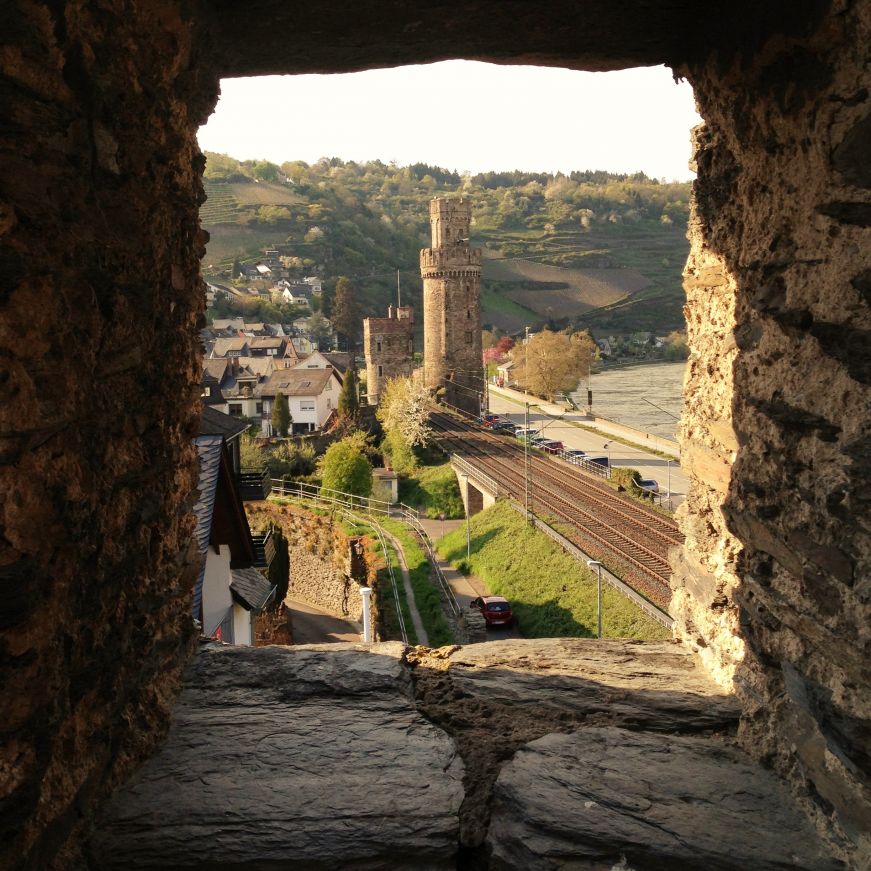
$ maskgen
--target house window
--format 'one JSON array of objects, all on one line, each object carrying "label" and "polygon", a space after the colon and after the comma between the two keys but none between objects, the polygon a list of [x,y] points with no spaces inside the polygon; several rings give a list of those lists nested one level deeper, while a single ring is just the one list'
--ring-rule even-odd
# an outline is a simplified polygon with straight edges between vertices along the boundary
[{"label": "house window", "polygon": [[242,405],[235,403],[230,403],[228,406],[228,412],[231,416],[242,417]]},{"label": "house window", "polygon": [[315,402],[311,400],[302,400],[300,403],[300,411],[315,411]]},{"label": "house window", "polygon": [[263,402],[258,402],[256,403],[255,404],[255,413],[260,416],[263,412]]},{"label": "house window", "polygon": [[207,386],[208,387],[205,387],[201,395],[204,397],[210,397],[212,396],[212,392],[211,387]]}]

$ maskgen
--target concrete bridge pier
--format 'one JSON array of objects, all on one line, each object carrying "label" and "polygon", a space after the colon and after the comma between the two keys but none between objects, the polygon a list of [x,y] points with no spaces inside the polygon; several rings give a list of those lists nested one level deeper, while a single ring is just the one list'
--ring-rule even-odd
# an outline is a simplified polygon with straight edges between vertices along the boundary
[{"label": "concrete bridge pier", "polygon": [[495,504],[498,494],[498,489],[494,482],[490,482],[486,476],[473,473],[461,463],[452,460],[451,464],[458,479],[461,496],[466,511],[471,516]]}]

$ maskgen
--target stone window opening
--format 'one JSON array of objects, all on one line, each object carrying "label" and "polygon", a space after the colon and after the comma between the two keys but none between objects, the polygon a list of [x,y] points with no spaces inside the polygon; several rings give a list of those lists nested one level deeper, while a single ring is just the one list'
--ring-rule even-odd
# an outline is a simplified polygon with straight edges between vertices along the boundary
[{"label": "stone window opening", "polygon": [[[580,36],[575,56],[566,58],[566,65],[573,61],[577,68],[626,66],[635,59],[644,64],[670,62],[676,76],[685,75],[700,85],[697,97],[708,122],[695,143],[699,168],[697,225],[692,231],[690,260],[687,265],[687,308],[692,317],[690,345],[697,358],[688,372],[689,388],[697,406],[710,399],[719,416],[715,418],[703,408],[691,410],[691,420],[705,443],[691,446],[685,464],[696,471],[693,488],[698,491],[687,515],[700,511],[699,526],[707,530],[689,553],[704,557],[743,547],[741,576],[730,576],[729,565],[716,577],[686,575],[691,584],[679,578],[674,583],[690,606],[685,609],[686,624],[700,638],[699,651],[713,673],[721,662],[726,669],[736,649],[748,637],[754,642],[748,647],[750,692],[771,698],[783,698],[782,711],[772,709],[747,718],[744,746],[750,745],[755,737],[764,737],[768,743],[758,751],[784,756],[791,744],[790,728],[785,718],[792,712],[800,713],[814,730],[824,719],[816,710],[800,706],[802,694],[818,693],[819,699],[831,699],[833,689],[824,677],[824,686],[814,686],[803,675],[829,675],[836,648],[853,648],[859,639],[854,627],[862,618],[864,605],[853,606],[856,596],[846,584],[838,588],[838,605],[822,622],[801,582],[801,572],[790,567],[804,559],[811,549],[781,548],[782,541],[790,542],[789,517],[777,513],[778,499],[791,500],[814,480],[806,460],[812,449],[825,453],[827,466],[835,474],[853,468],[857,493],[868,489],[866,469],[847,459],[848,435],[841,424],[868,412],[861,412],[857,380],[846,365],[836,365],[837,357],[824,346],[828,339],[817,323],[819,337],[812,336],[809,328],[792,326],[788,343],[772,326],[778,315],[800,315],[802,310],[790,309],[776,296],[763,298],[761,291],[774,283],[758,280],[769,267],[776,267],[777,281],[784,275],[790,299],[800,300],[805,312],[834,302],[837,288],[854,295],[851,285],[859,295],[849,304],[861,306],[871,278],[858,267],[838,278],[833,271],[845,262],[844,251],[859,231],[857,221],[868,219],[856,197],[857,185],[846,194],[836,189],[828,201],[813,201],[812,196],[825,196],[839,178],[828,162],[831,154],[861,180],[861,168],[850,166],[850,149],[837,153],[837,130],[850,131],[855,119],[848,113],[866,111],[843,86],[850,77],[857,82],[862,72],[854,60],[868,33],[856,26],[859,17],[848,6],[839,13],[844,21],[837,21],[834,13],[820,13],[830,35],[805,49],[800,24],[811,34],[824,29],[813,22],[808,13],[798,12],[790,47],[806,52],[818,67],[832,76],[812,76],[799,87],[784,81],[784,69],[795,69],[795,59],[773,40],[763,45],[768,55],[748,41],[742,70],[736,68],[728,81],[718,67],[734,50],[728,41],[737,37],[740,22],[728,19],[725,3],[717,12],[728,26],[701,29],[692,41],[666,18],[658,30],[654,19],[646,22],[652,29],[649,37],[630,32],[629,24],[597,22],[600,37],[605,29],[619,36],[622,54],[583,43],[583,16],[562,25]],[[198,227],[189,202],[180,201],[172,212],[165,194],[152,179],[145,161],[139,180],[128,171],[123,125],[126,119],[123,107],[118,108],[118,129],[106,131],[121,138],[117,153],[100,144],[98,156],[115,181],[127,187],[127,198],[167,210],[152,227],[142,227],[143,238],[168,246],[171,234],[160,230],[168,220],[192,236]],[[836,513],[838,493],[832,491],[830,501],[805,499],[797,503],[805,527],[797,544],[812,541],[814,535],[834,552],[837,533],[849,542],[850,524]],[[425,62],[448,50],[461,51],[434,27],[433,39],[425,47],[407,48],[388,31],[375,33],[363,56],[352,61],[375,66],[385,59],[394,60],[405,51],[411,62]],[[814,417],[804,405],[800,391],[783,376],[785,368],[799,359],[799,350],[812,347],[822,376],[837,386],[822,395]],[[46,215],[57,213],[59,222],[77,230],[61,243],[73,262],[83,249],[79,240],[90,237],[86,231],[98,224],[80,210],[74,221],[55,208],[67,191],[65,181],[31,197]],[[538,49],[535,32],[523,33],[523,41],[511,35],[511,21],[496,35],[482,33],[474,49],[480,58],[497,57],[503,60]],[[182,148],[160,154],[161,159],[176,168],[185,183],[196,178],[189,170],[196,143],[188,121],[181,123],[163,111],[153,117],[164,119]],[[161,589],[172,590],[174,568],[149,564],[150,557],[131,540],[127,557],[132,567],[131,590],[157,570]],[[170,403],[143,412],[158,422],[158,410],[169,415],[168,423],[157,431],[157,438],[175,453],[163,452],[160,457],[178,456],[180,425],[188,411],[181,398],[174,409]],[[738,627],[739,609],[732,603],[732,588],[743,594],[743,601],[756,596],[760,613],[772,615],[766,620],[742,606],[740,627],[730,633],[734,646],[719,643],[728,640],[728,628],[718,637],[718,626],[727,626],[727,621],[714,619],[731,611]],[[819,627],[826,643],[814,643],[808,631],[796,630],[788,651],[778,644],[780,618],[812,621]],[[174,502],[170,502],[159,522],[151,522],[153,540],[170,542],[186,513]],[[308,52],[301,52],[296,71],[305,71],[309,53],[319,56],[310,62],[313,69],[329,68],[333,55],[322,56],[333,49],[329,31],[323,38],[310,40]],[[209,101],[209,71],[204,66],[201,84],[187,85],[192,111],[188,118],[202,116]],[[763,454],[763,428],[787,435],[778,470]],[[860,749],[858,740],[849,736],[856,715],[848,707],[835,707],[830,716],[844,725],[845,738],[834,737],[849,751]],[[232,75],[252,75],[245,65],[258,54],[252,49],[218,61],[219,71]],[[194,298],[196,271],[184,263],[179,268],[182,285],[177,299],[196,313],[195,307],[187,300]],[[173,326],[162,326],[158,340],[180,340],[193,349],[194,334],[186,334],[179,321]],[[759,108],[758,117],[737,136],[738,118],[748,96]],[[9,237],[29,245],[29,222],[14,220],[18,209],[13,209],[13,224],[3,230]],[[769,369],[767,379],[782,386],[775,403],[761,393],[764,387],[754,365]],[[787,228],[815,222],[830,231],[821,245],[813,233],[789,234]],[[691,596],[694,582],[723,602],[712,618],[701,597]],[[120,296],[131,280],[122,265],[104,291]],[[167,593],[165,630],[169,632],[181,626],[182,610],[174,606]],[[812,187],[796,171],[799,162],[793,156],[803,139],[811,145],[803,149],[802,171],[817,173]],[[69,566],[86,566],[80,548],[70,537]],[[58,614],[67,619],[61,584],[56,582],[59,592],[50,589]],[[53,269],[60,293],[69,295],[70,279],[61,269]],[[834,791],[843,805],[842,797],[850,794],[846,775],[838,774]],[[98,69],[93,75],[93,88],[101,96],[109,96],[108,76],[101,82]],[[155,659],[154,651],[145,642],[136,652],[136,658],[150,665]],[[34,245],[21,249],[33,256],[34,269],[43,268],[45,255]],[[133,250],[123,240],[105,240],[112,255]],[[777,122],[778,153],[766,153],[766,134],[772,134]],[[33,129],[34,138],[46,140],[58,134],[47,120],[44,130]],[[767,222],[740,224],[740,208],[756,218],[766,213]],[[85,617],[96,622],[106,617],[101,613],[78,614],[72,602],[70,621]],[[94,513],[94,529],[98,529],[114,506],[109,505]],[[759,40],[772,36],[779,24],[761,22]],[[36,662],[42,662],[54,638],[48,637],[44,645],[35,647]],[[157,110],[165,110],[166,100],[148,90],[144,90]],[[154,478],[154,496],[159,497],[170,493],[168,485]],[[781,468],[792,469],[790,487],[778,485]],[[182,487],[191,485],[190,458],[184,461]],[[37,460],[55,445],[27,448]],[[34,550],[25,552],[21,558],[40,566],[40,557]],[[813,105],[821,118],[814,124],[809,123],[807,106]],[[839,327],[837,306],[831,304],[831,329]],[[780,601],[771,591],[788,589],[791,601]],[[122,656],[116,666],[121,677],[131,670]],[[827,562],[850,560],[841,553],[826,553]],[[133,685],[131,705],[144,709],[148,702],[137,699]],[[558,62],[565,50],[554,45],[549,56]],[[76,444],[72,439],[64,449],[69,457],[75,457]],[[854,26],[853,42],[837,28]],[[125,613],[118,619],[122,637],[129,619]],[[345,57],[335,61],[337,73],[350,63]],[[764,572],[773,570],[778,584],[768,584]],[[784,694],[782,672],[788,676],[790,695]],[[754,330],[773,348],[760,348]],[[756,202],[746,201],[746,191],[755,190]],[[47,535],[58,540],[58,534],[46,523]],[[103,666],[96,661],[86,661],[89,670]],[[744,69],[767,73],[755,79]],[[112,433],[123,449],[125,435]],[[93,182],[99,194],[102,182],[96,174]],[[765,546],[770,551],[776,546],[776,556],[765,556]],[[754,574],[763,577],[756,593]],[[801,274],[796,276],[793,266],[802,262]],[[790,89],[778,95],[776,88],[782,84]],[[693,45],[692,53],[681,46],[680,41]],[[737,254],[747,251],[749,256],[741,263]],[[861,693],[864,684],[857,681],[853,689]],[[857,812],[868,806],[859,801],[855,803]],[[726,326],[716,332],[710,330],[711,324]],[[169,671],[180,668],[179,663],[169,662]],[[836,646],[828,641],[830,634],[839,639]],[[814,783],[816,772],[811,768],[808,779]],[[670,43],[667,26],[676,34]],[[20,269],[30,268],[22,256]],[[54,722],[51,727],[58,731],[63,722]],[[59,622],[58,633],[66,630],[66,624]],[[69,667],[73,680],[78,677],[74,667]],[[94,238],[103,245],[99,228]],[[161,35],[159,22],[154,24],[156,35]],[[731,400],[733,389],[742,401]],[[588,4],[576,4],[585,14]],[[819,553],[811,553],[809,560],[819,559]],[[118,83],[129,90],[131,81]],[[852,624],[843,616],[852,612]],[[786,764],[775,759],[780,771]],[[827,563],[824,575],[832,577]],[[157,710],[158,722],[165,714]],[[82,107],[85,117],[92,110]],[[588,28],[594,38],[596,27]],[[119,163],[122,171],[115,180]],[[692,638],[682,637],[692,646]]]},{"label": "stone window opening", "polygon": [[379,339],[376,342],[376,351],[380,353],[382,350],[382,341],[383,340]]}]

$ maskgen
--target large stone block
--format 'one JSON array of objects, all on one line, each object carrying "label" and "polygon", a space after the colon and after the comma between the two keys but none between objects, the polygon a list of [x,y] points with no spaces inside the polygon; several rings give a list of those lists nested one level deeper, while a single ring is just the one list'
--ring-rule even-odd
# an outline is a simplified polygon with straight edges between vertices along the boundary
[{"label": "large stone block", "polygon": [[256,868],[261,869],[454,869],[464,768],[451,739],[417,713],[402,644],[203,649],[190,666],[166,743],[112,799],[90,847],[91,864],[100,869]]},{"label": "large stone block", "polygon": [[522,748],[503,769],[496,782],[488,845],[492,849],[491,868],[524,871],[550,871],[557,868],[588,869],[668,869],[672,871],[787,871],[791,869],[830,871],[844,867],[823,850],[815,831],[794,803],[783,783],[734,746],[709,738],[654,735],[607,727],[543,737]]}]

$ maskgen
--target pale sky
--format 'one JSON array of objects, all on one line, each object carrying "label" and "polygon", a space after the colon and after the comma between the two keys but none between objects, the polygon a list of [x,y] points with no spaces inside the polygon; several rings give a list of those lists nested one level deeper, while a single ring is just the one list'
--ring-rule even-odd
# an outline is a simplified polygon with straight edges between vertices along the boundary
[{"label": "pale sky", "polygon": [[563,171],[599,169],[615,172],[644,171],[648,176],[670,180],[689,180],[690,129],[700,122],[689,84],[674,82],[670,71],[664,67],[593,73],[554,68],[495,65],[469,61],[448,61],[440,63],[335,75],[275,76],[222,80],[222,95],[214,114],[199,132],[200,147],[242,159],[265,159],[278,164],[299,158],[311,164],[323,156],[359,161],[378,159],[403,165],[419,162],[472,173],[490,170]]}]

